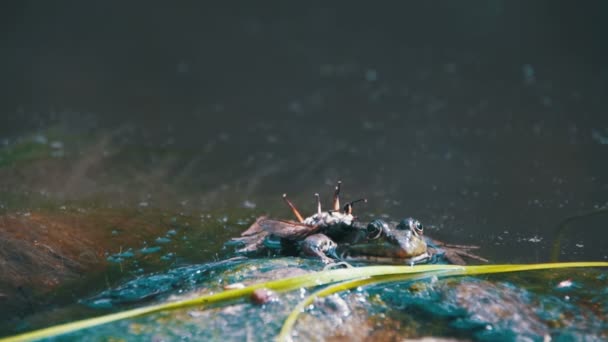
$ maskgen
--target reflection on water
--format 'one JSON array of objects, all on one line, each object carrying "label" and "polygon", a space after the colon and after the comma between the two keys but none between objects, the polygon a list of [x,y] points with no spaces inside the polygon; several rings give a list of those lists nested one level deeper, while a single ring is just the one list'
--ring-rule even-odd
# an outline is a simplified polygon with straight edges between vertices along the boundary
[{"label": "reflection on water", "polygon": [[[279,196],[285,192],[307,213],[314,211],[314,192],[329,198],[336,180],[343,180],[346,200],[366,196],[369,202],[360,210],[362,220],[383,215],[396,220],[410,215],[420,219],[433,237],[456,243],[482,245],[482,254],[495,262],[547,262],[557,226],[566,218],[604,209],[608,202],[607,115],[604,95],[608,78],[605,44],[600,44],[603,23],[591,14],[602,12],[603,3],[585,7],[518,5],[494,0],[485,5],[401,5],[395,8],[259,8],[242,3],[238,12],[228,8],[124,6],[117,12],[109,5],[72,5],[20,4],[4,11],[0,65],[0,206],[1,258],[8,261],[0,277],[0,300],[9,304],[0,316],[26,315],[39,308],[69,303],[140,274],[223,257],[222,242],[241,231],[261,213],[284,219],[290,217]],[[560,260],[607,260],[605,231],[608,214],[573,219],[562,233]],[[74,292],[50,298],[44,287],[56,289],[68,281],[73,285]]]}]

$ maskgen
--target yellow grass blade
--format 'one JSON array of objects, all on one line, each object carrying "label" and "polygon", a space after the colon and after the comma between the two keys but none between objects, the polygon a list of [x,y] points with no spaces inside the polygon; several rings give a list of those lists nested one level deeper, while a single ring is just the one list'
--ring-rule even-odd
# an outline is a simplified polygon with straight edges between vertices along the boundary
[{"label": "yellow grass blade", "polygon": [[276,341],[291,341],[291,332],[300,313],[317,298],[322,297],[361,286],[388,282],[429,278],[433,276],[477,275],[484,274],[501,273],[547,269],[569,268],[580,267],[608,267],[608,262],[574,262],[570,263],[552,263],[530,264],[515,264],[468,266],[463,266],[459,269],[454,268],[434,271],[430,271],[420,274],[411,274],[407,273],[399,274],[379,274],[366,278],[347,281],[326,287],[313,293],[299,302],[286,319],[278,336]]}]

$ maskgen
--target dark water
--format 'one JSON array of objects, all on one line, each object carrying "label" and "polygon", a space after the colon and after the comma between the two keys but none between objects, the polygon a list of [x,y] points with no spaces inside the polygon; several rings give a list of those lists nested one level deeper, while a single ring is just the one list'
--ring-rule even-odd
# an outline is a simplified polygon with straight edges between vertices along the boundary
[{"label": "dark water", "polygon": [[[11,214],[26,224],[35,218],[41,227],[54,222],[91,222],[92,229],[105,232],[99,243],[109,256],[131,249],[139,259],[136,264],[112,264],[107,272],[91,291],[90,281],[47,305],[71,302],[130,276],[122,267],[139,274],[191,262],[210,261],[222,256],[222,243],[264,212],[276,217],[290,217],[279,196],[286,191],[306,214],[314,209],[313,193],[320,192],[328,200],[336,180],[343,180],[345,198],[368,197],[368,203],[356,211],[363,218],[382,215],[395,219],[413,215],[427,225],[429,234],[451,242],[481,244],[481,253],[493,262],[547,262],[556,232],[562,226],[560,260],[607,260],[608,184],[607,46],[604,42],[606,4],[598,1],[579,5],[557,2],[524,2],[486,1],[466,3],[405,4],[382,7],[346,3],[341,6],[276,4],[266,7],[245,3],[213,8],[196,3],[173,5],[18,2],[2,9],[0,57],[0,210],[5,216],[3,230],[13,229]],[[15,291],[16,281],[0,287],[2,293],[29,298],[27,280]],[[159,253],[141,249],[155,246],[173,228],[176,233]],[[32,311],[38,304],[20,300],[13,303],[19,312]],[[121,230],[118,218],[136,218]],[[159,259],[169,253],[170,263]],[[132,235],[145,225],[149,230]],[[560,226],[567,218],[582,215]]]}]

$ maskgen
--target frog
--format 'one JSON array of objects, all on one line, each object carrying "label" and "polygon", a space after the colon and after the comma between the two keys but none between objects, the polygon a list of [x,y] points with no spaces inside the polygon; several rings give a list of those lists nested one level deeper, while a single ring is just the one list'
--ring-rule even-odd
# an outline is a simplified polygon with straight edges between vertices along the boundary
[{"label": "frog", "polygon": [[463,256],[487,263],[487,259],[470,252],[480,247],[471,245],[459,245],[447,244],[424,235],[424,227],[419,220],[409,217],[397,222],[387,222],[381,219],[375,219],[366,224],[361,222],[353,214],[354,204],[368,201],[364,198],[348,202],[342,208],[340,204],[341,181],[335,187],[331,209],[323,212],[319,194],[315,194],[317,205],[317,212],[305,218],[284,193],[283,199],[298,221],[277,219],[272,219],[265,216],[259,217],[241,236],[230,240],[229,245],[241,245],[237,253],[259,252],[265,250],[278,251],[286,254],[294,253],[318,259],[325,264],[353,261],[400,264],[417,264],[447,260],[451,264],[466,265]]}]

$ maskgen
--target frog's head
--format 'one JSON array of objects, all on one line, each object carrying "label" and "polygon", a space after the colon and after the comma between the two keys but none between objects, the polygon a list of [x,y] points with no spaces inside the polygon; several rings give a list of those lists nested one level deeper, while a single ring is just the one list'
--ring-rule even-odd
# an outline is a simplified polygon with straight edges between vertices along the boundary
[{"label": "frog's head", "polygon": [[381,220],[375,220],[369,223],[367,227],[367,240],[374,241],[378,244],[385,246],[386,251],[379,251],[379,253],[399,258],[409,258],[417,256],[426,252],[426,244],[423,237],[423,226],[418,220],[411,218],[406,218],[393,227]]},{"label": "frog's head", "polygon": [[428,258],[427,247],[423,235],[423,226],[419,221],[411,218],[407,218],[395,225],[391,225],[382,220],[377,219],[368,224],[366,230],[366,240],[356,244],[348,246],[345,251],[348,257],[358,259],[366,259],[382,261],[382,258],[388,258],[394,261],[403,261],[403,263],[412,263],[419,262]]}]

